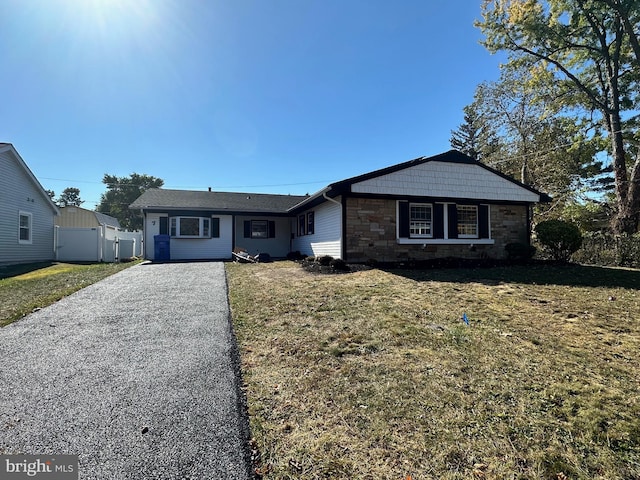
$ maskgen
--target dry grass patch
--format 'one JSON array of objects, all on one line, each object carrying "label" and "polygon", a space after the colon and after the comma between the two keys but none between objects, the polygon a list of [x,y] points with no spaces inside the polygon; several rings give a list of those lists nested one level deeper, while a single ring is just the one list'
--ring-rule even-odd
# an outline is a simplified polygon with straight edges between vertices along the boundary
[{"label": "dry grass patch", "polygon": [[77,264],[59,263],[48,263],[10,266],[0,269],[0,328],[15,321],[37,309],[51,304],[72,293],[139,262],[128,263]]},{"label": "dry grass patch", "polygon": [[[248,265],[227,264],[233,317],[241,353],[252,431],[262,456],[260,471],[267,479],[406,479],[518,478],[627,479],[640,478],[640,326],[640,272],[579,267],[498,268],[479,270],[438,270],[422,272],[372,270],[337,276],[308,274],[292,262]],[[468,328],[459,318],[465,312],[471,321]]]}]

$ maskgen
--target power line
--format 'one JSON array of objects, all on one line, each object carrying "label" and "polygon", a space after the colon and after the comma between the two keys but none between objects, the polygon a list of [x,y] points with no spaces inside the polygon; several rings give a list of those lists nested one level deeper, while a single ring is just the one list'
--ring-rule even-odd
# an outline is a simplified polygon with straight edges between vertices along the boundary
[{"label": "power line", "polygon": [[[293,186],[319,184],[325,184],[330,183],[330,180],[317,180],[319,181],[271,184],[239,185],[212,186],[211,188],[221,189],[238,188],[261,188],[270,187]],[[83,180],[63,179],[48,177],[38,177],[43,180],[60,181],[75,183],[80,183],[103,184],[108,187],[135,186],[140,186],[136,183],[131,182],[125,183],[112,183],[104,184],[104,182],[89,181]],[[192,185],[164,185],[160,188],[179,189],[191,189],[195,188],[200,189],[205,189],[209,188],[200,185],[196,186]]]}]

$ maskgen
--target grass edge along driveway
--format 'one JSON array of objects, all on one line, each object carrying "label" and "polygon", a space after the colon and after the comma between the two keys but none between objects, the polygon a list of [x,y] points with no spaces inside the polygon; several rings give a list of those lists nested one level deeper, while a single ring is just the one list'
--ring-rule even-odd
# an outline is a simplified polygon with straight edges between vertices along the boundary
[{"label": "grass edge along driveway", "polygon": [[0,328],[5,326],[40,308],[47,306],[83,288],[111,275],[141,262],[85,264],[75,264],[51,262],[10,266],[0,268]]},{"label": "grass edge along driveway", "polygon": [[[256,455],[260,456],[254,468],[266,479],[379,479],[462,479],[472,478],[567,479],[640,479],[640,326],[640,271],[585,267],[518,267],[471,270],[391,271],[372,270],[342,275],[311,275],[290,261],[267,264],[226,264],[233,318],[238,340]],[[465,312],[470,326],[459,320]]]}]

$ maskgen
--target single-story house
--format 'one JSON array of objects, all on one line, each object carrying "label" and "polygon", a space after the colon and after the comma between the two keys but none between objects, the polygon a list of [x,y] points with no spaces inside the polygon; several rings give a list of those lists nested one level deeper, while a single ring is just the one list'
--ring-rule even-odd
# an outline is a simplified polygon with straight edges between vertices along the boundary
[{"label": "single-story house", "polygon": [[171,259],[227,259],[234,248],[242,248],[252,255],[263,252],[279,258],[296,251],[306,255],[328,255],[350,262],[366,262],[373,259],[382,262],[398,262],[446,257],[478,258],[482,257],[501,258],[506,256],[505,246],[510,243],[530,243],[531,205],[550,200],[547,196],[457,151],[453,150],[436,156],[420,158],[333,183],[312,195],[302,196],[153,189],[145,191],[129,208],[141,210],[143,215],[147,258],[154,259],[153,245],[157,235],[167,235]]},{"label": "single-story house", "polygon": [[59,211],[57,207],[11,143],[0,143],[0,264],[8,264],[27,263],[53,260],[55,256],[54,245],[54,220]]}]

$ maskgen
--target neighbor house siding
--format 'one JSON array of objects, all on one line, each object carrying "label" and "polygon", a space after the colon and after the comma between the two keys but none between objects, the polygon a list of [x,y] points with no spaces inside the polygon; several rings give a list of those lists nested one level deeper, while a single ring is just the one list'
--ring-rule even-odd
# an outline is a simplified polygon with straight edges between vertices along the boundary
[{"label": "neighbor house siding", "polygon": [[[10,151],[0,152],[0,263],[24,263],[54,260],[54,218],[55,214],[53,208],[46,198],[44,192],[30,180],[24,170],[18,163]],[[31,213],[31,243],[19,243],[18,239],[19,223],[19,212]]]},{"label": "neighbor house siding", "polygon": [[[341,241],[342,219],[342,206],[332,202],[326,202],[310,210],[300,213],[305,215],[311,210],[314,215],[314,233],[300,236],[297,233],[297,218],[293,221],[295,236],[293,242],[292,251],[298,251],[305,255],[309,255],[322,256],[327,255],[336,258],[342,258],[342,245]],[[334,200],[340,202],[341,198],[339,197]]]},{"label": "neighbor house siding", "polygon": [[346,233],[346,260],[352,262],[365,262],[372,259],[382,262],[399,262],[449,257],[470,258],[506,258],[505,245],[513,242],[528,243],[528,205],[501,205],[493,204],[488,206],[490,223],[489,228],[490,239],[426,239],[410,243],[402,243],[398,236],[397,220],[398,216],[398,201],[390,199],[348,198],[346,204],[347,220]]}]

